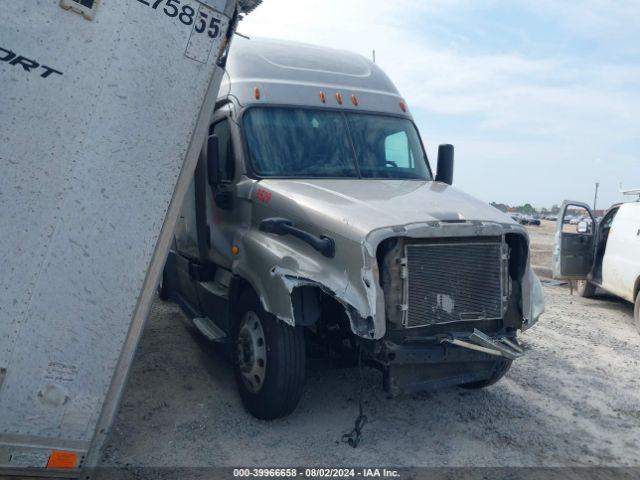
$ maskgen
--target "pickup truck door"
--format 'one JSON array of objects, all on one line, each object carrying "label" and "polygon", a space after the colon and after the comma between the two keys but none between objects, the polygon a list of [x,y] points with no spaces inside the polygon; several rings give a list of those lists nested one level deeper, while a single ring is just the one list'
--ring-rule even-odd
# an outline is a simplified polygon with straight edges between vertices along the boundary
[{"label": "pickup truck door", "polygon": [[[594,260],[594,235],[596,223],[590,208],[587,204],[576,201],[564,201],[557,220],[553,258],[553,276],[557,279],[581,280],[586,279],[592,269]],[[591,223],[583,221],[579,224],[573,224],[571,219],[576,218],[576,212],[590,217]]]},{"label": "pickup truck door", "polygon": [[602,271],[602,287],[618,296],[632,302],[634,301],[635,288],[640,277],[640,203],[628,203],[620,206],[612,222],[604,255]]}]

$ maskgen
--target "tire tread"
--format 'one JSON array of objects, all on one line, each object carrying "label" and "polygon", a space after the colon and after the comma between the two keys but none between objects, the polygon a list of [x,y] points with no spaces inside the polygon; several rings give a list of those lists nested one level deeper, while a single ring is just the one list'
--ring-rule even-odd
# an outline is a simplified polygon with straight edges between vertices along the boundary
[{"label": "tire tread", "polygon": [[512,360],[504,359],[496,360],[492,374],[488,379],[468,383],[460,385],[462,388],[471,389],[479,389],[487,387],[492,385],[496,383],[507,373],[510,368],[512,364]]},{"label": "tire tread", "polygon": [[593,298],[595,295],[597,286],[587,280],[584,280],[583,283],[577,283],[577,289],[576,287],[577,292],[581,297],[586,298]]}]

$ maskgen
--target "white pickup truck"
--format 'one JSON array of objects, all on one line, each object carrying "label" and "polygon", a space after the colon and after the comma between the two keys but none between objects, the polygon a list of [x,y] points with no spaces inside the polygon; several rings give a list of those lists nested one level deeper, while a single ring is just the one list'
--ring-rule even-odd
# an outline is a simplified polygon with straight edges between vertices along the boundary
[{"label": "white pickup truck", "polygon": [[[636,326],[640,332],[640,201],[613,205],[598,224],[595,220],[591,209],[584,203],[572,201],[565,201],[562,207],[557,225],[553,264],[554,278],[576,280],[578,293],[584,297],[592,297],[598,287],[635,304],[634,316]],[[584,221],[575,226],[564,225],[564,217],[576,210],[585,210],[592,219]],[[625,193],[640,193],[639,191]]]}]

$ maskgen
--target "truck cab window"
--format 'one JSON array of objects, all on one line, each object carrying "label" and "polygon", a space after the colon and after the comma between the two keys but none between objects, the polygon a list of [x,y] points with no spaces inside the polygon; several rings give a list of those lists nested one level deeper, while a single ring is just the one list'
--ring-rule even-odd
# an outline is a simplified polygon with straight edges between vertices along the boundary
[{"label": "truck cab window", "polygon": [[563,225],[562,232],[571,235],[593,235],[594,231],[593,221],[589,212],[584,207],[571,205],[566,211],[565,215],[563,218]]},{"label": "truck cab window", "polygon": [[384,115],[348,113],[328,110],[269,107],[249,109],[244,115],[243,126],[249,153],[249,160],[255,174],[264,177],[312,178],[420,179],[431,180],[425,154],[415,127],[409,119]]},{"label": "truck cab window", "polygon": [[358,167],[362,178],[419,179],[427,180],[431,179],[424,152],[415,127],[412,122],[406,119],[380,115],[366,114],[350,114],[346,115],[348,119],[349,127],[357,156]]},{"label": "truck cab window", "polygon": [[400,131],[386,137],[384,146],[385,150],[385,161],[386,166],[390,166],[398,168],[413,168],[413,158],[408,137],[405,131]]},{"label": "truck cab window", "polygon": [[247,112],[243,118],[253,171],[261,176],[296,177],[357,177],[357,172],[344,118],[341,113],[329,111],[281,108],[255,108]]},{"label": "truck cab window", "polygon": [[228,120],[224,120],[214,125],[213,132],[219,139],[219,161],[220,179],[228,181],[233,181],[235,174],[235,161],[231,134],[229,122]]},{"label": "truck cab window", "polygon": [[608,212],[608,214],[606,215],[602,221],[601,228],[604,232],[605,229],[608,233],[608,231],[611,227],[613,223],[613,221],[618,211],[618,209],[617,208]]}]

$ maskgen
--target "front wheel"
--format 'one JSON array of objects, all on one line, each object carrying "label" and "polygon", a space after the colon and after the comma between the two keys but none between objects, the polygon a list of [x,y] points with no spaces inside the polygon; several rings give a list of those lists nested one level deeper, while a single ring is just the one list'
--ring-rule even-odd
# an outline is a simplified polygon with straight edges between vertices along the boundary
[{"label": "front wheel", "polygon": [[512,360],[502,358],[495,361],[493,366],[492,373],[490,377],[484,380],[459,385],[463,388],[470,389],[479,389],[487,387],[492,385],[496,383],[507,373],[510,368],[512,364]]},{"label": "front wheel", "polygon": [[576,288],[578,295],[584,298],[591,298],[595,295],[596,289],[595,285],[586,280],[578,280]]},{"label": "front wheel", "polygon": [[305,377],[306,357],[304,333],[301,327],[292,327],[279,320],[272,315],[264,311],[257,297],[252,293],[247,292],[240,298],[240,307],[237,312],[233,337],[234,343],[234,353],[233,357],[235,378],[243,404],[252,415],[260,419],[269,420],[287,416],[295,410],[303,391]]}]

